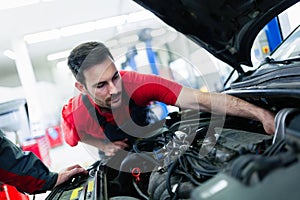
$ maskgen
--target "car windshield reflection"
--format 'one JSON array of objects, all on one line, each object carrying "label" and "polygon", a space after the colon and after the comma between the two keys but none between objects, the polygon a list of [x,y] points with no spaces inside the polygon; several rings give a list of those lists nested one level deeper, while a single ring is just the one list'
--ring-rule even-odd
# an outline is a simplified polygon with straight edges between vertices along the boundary
[{"label": "car windshield reflection", "polygon": [[300,26],[298,26],[283,43],[269,56],[270,60],[277,61],[299,61],[300,53]]}]

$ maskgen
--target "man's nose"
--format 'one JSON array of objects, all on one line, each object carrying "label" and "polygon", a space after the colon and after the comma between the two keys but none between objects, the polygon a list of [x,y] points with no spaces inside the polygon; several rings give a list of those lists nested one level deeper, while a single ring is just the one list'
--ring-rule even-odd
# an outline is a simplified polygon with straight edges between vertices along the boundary
[{"label": "man's nose", "polygon": [[113,82],[109,82],[109,93],[112,94],[116,94],[118,91],[116,86]]}]

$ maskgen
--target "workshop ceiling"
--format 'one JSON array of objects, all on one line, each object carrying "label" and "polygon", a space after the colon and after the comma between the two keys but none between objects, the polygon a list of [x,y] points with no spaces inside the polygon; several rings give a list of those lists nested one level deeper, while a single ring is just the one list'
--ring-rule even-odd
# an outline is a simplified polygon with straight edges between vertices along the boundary
[{"label": "workshop ceiling", "polygon": [[[138,30],[149,26],[156,27],[158,19],[154,18],[150,18],[136,22],[128,23],[128,21],[121,25],[117,25],[107,28],[96,28],[95,30],[82,33],[77,30],[73,31],[74,35],[66,36],[71,33],[62,32],[68,28],[72,30],[70,26],[87,24],[91,23],[96,24],[102,24],[100,20],[115,17],[121,15],[129,16],[132,13],[138,13],[145,10],[131,0],[43,0],[17,0],[20,2],[38,2],[33,4],[7,9],[0,9],[0,22],[1,26],[0,43],[0,63],[1,77],[8,73],[16,73],[16,66],[14,61],[3,54],[5,50],[14,50],[15,44],[19,41],[24,41],[24,36],[35,33],[48,31],[58,32],[60,35],[53,39],[37,43],[30,44],[25,41],[31,61],[35,68],[40,67],[52,67],[56,61],[47,61],[47,55],[69,50],[78,44],[82,42],[94,40],[101,41],[107,41],[119,35],[132,34]],[[126,46],[126,42],[117,45]],[[134,17],[135,19],[140,20],[142,17]],[[153,26],[150,24],[153,20],[157,21],[153,23]],[[12,0],[6,0],[8,3]],[[82,28],[83,32],[86,29]]]}]

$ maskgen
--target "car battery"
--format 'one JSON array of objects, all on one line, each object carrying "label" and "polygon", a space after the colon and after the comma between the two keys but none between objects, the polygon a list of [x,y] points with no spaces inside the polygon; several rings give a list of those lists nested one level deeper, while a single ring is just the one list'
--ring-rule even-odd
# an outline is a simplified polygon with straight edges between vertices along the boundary
[{"label": "car battery", "polygon": [[[136,186],[140,188],[137,190],[141,192],[141,183],[146,183],[148,179],[146,179],[146,173],[142,174],[138,168],[134,168],[130,171],[117,169],[116,166],[122,167],[119,165],[122,163],[120,158],[125,155],[120,153],[111,158],[107,161],[99,160],[87,168],[88,174],[78,174],[73,176],[69,180],[54,188],[45,200],[113,200],[133,200],[144,199],[141,195],[141,193],[137,192]],[[129,159],[131,159],[131,154],[129,154]],[[111,166],[115,164],[115,166]]]},{"label": "car battery", "polygon": [[48,139],[46,135],[42,135],[44,136],[41,136],[31,139],[28,140],[23,143],[22,148],[23,151],[30,151],[34,153],[37,157],[41,159],[43,163],[49,167],[50,165],[51,167],[50,150],[50,144]]},{"label": "car battery", "polygon": [[80,199],[85,200],[103,199],[104,200],[108,199],[107,195],[108,195],[106,190],[107,186],[107,182],[106,175],[104,172],[104,166],[100,165],[100,161],[96,161],[95,163],[90,166],[87,170],[89,172],[88,175],[80,174],[75,175],[69,180],[65,182],[53,189],[49,195],[47,196],[46,200],[56,200],[63,199],[76,200]]}]

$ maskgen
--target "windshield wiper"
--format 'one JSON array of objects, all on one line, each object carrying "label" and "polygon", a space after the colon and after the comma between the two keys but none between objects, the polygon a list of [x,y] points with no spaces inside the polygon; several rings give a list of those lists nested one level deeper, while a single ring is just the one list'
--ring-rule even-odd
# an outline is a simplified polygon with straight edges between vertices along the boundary
[{"label": "windshield wiper", "polygon": [[265,61],[266,63],[273,64],[283,64],[287,65],[292,63],[294,62],[298,62],[300,61],[300,57],[293,58],[284,60],[274,60],[273,58],[267,57],[266,56]]}]

